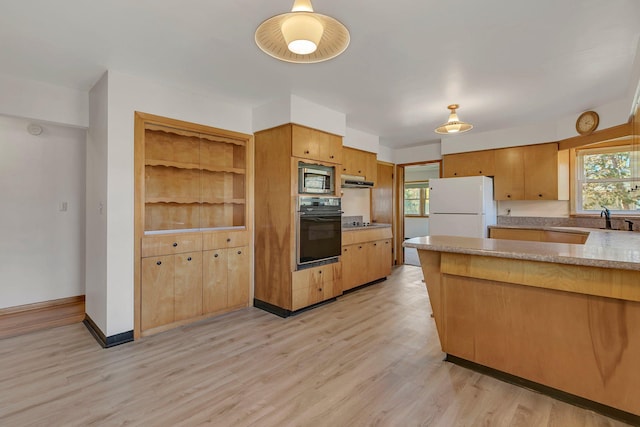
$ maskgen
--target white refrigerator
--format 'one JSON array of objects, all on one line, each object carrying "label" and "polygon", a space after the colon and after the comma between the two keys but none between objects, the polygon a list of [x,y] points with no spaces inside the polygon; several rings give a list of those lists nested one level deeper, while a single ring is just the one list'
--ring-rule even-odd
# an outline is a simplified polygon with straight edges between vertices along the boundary
[{"label": "white refrigerator", "polygon": [[493,179],[488,177],[480,176],[473,177],[465,177],[430,179],[429,184],[430,191],[429,198],[429,235],[443,235],[473,237],[488,237],[488,226],[497,224],[497,210],[496,203],[493,199]]}]

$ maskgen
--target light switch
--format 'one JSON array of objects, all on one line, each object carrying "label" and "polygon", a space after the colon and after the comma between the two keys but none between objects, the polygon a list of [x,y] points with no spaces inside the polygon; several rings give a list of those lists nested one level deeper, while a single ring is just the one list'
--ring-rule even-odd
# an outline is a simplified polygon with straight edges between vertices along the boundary
[{"label": "light switch", "polygon": [[62,212],[66,212],[68,209],[68,202],[64,201],[59,204],[59,211]]}]

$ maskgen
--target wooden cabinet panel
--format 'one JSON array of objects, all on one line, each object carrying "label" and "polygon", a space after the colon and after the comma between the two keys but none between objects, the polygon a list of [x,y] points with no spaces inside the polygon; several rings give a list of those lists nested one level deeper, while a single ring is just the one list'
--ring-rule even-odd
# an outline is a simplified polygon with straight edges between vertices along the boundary
[{"label": "wooden cabinet panel", "polygon": [[164,256],[145,258],[142,261],[141,296],[142,301],[141,320],[143,329],[148,329],[174,322],[174,283],[175,261],[173,255]]},{"label": "wooden cabinet panel", "polygon": [[552,143],[524,147],[524,169],[525,173],[524,188],[524,196],[525,200],[558,200],[558,151],[557,144]]},{"label": "wooden cabinet panel", "polygon": [[[342,267],[343,271],[342,290],[345,291],[385,277],[391,273],[392,263],[392,238],[372,241],[365,241],[348,245],[343,245],[342,250]],[[358,234],[374,230],[365,230],[363,231],[353,231],[348,233]],[[354,236],[351,240],[358,240]]]},{"label": "wooden cabinet panel", "polygon": [[331,163],[339,164],[342,160],[342,137],[306,127],[296,125],[292,125],[292,143],[291,148],[292,156],[307,159],[311,159]]},{"label": "wooden cabinet panel", "polygon": [[204,313],[211,313],[223,310],[227,307],[228,293],[228,261],[227,256],[229,252],[225,249],[218,249],[203,252],[203,292],[202,296]]},{"label": "wooden cabinet panel", "polygon": [[161,235],[153,236],[146,236],[142,238],[142,257],[173,254],[198,251],[202,250],[202,237],[200,234],[186,233],[184,234]]},{"label": "wooden cabinet panel", "polygon": [[240,231],[227,231],[229,232],[218,231],[210,233],[204,233],[203,238],[203,250],[209,250],[214,249],[247,246],[249,242],[249,233],[245,230]]},{"label": "wooden cabinet panel", "polygon": [[507,148],[495,150],[495,165],[496,171],[494,181],[494,200],[558,200],[558,153],[557,144],[550,143],[528,146]]},{"label": "wooden cabinet panel", "polygon": [[204,251],[203,288],[203,309],[205,313],[210,313],[237,307],[249,305],[250,281],[249,247],[242,247]]},{"label": "wooden cabinet panel", "polygon": [[322,266],[296,271],[292,273],[292,306],[291,310],[293,311],[333,298],[341,293],[342,285],[342,264],[340,262]]},{"label": "wooden cabinet panel", "polygon": [[528,229],[510,228],[490,228],[490,238],[509,240],[538,241],[545,242],[565,243],[572,244],[585,244],[589,234],[577,232]]},{"label": "wooden cabinet panel", "polygon": [[368,262],[366,244],[364,243],[342,246],[342,262],[343,268],[342,289],[343,291],[348,290],[366,283],[366,278],[365,276]]},{"label": "wooden cabinet panel", "polygon": [[377,173],[377,158],[376,154],[347,147],[343,147],[343,154],[342,173],[348,175],[363,176],[366,180],[374,182],[376,181]]},{"label": "wooden cabinet panel", "polygon": [[175,255],[174,297],[174,320],[177,321],[196,317],[202,315],[202,252],[187,253]]},{"label": "wooden cabinet panel", "polygon": [[250,267],[249,248],[245,246],[236,248],[226,249],[229,251],[228,260],[228,292],[227,303],[228,307],[247,306],[249,302],[250,284]]},{"label": "wooden cabinet panel", "polygon": [[494,150],[479,151],[462,153],[450,154],[443,156],[443,177],[481,176],[493,176],[495,173],[495,161]]},{"label": "wooden cabinet panel", "polygon": [[393,223],[393,183],[394,165],[377,162],[376,186],[373,188],[371,196],[371,218],[372,222],[391,224]]},{"label": "wooden cabinet panel", "polygon": [[524,164],[524,147],[514,147],[510,148],[500,149],[495,151],[495,164],[494,197],[495,200],[522,200],[524,197],[524,181],[525,177]]}]

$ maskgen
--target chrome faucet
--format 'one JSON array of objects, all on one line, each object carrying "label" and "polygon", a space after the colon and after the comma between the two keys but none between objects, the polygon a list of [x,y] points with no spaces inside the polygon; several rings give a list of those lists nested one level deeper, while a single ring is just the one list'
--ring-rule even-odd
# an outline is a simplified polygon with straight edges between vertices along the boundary
[{"label": "chrome faucet", "polygon": [[612,229],[611,222],[610,213],[609,209],[604,206],[602,206],[603,210],[601,212],[600,216],[603,217],[604,215],[605,219],[605,224],[606,224],[605,228],[608,229]]}]

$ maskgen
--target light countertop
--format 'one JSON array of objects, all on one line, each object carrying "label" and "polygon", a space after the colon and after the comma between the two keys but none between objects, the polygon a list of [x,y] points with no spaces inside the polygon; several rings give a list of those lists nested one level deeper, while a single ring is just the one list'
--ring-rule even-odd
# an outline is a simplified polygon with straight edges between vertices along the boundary
[{"label": "light countertop", "polygon": [[636,232],[569,227],[493,226],[499,228],[537,229],[590,234],[585,244],[575,244],[510,240],[446,236],[429,236],[412,238],[404,242],[403,246],[433,251],[458,253],[506,258],[589,266],[595,267],[612,268],[640,271],[640,233]]}]

